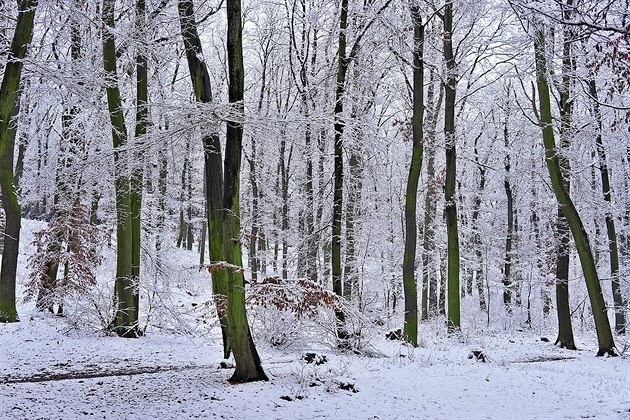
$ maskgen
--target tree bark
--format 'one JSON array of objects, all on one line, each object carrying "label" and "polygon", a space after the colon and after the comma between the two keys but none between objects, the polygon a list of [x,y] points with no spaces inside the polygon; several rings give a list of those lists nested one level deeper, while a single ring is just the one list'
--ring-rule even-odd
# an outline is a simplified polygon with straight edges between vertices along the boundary
[{"label": "tree bark", "polygon": [[427,95],[427,106],[429,110],[427,117],[427,131],[425,136],[427,156],[427,185],[425,195],[423,241],[423,290],[422,294],[423,306],[422,319],[427,319],[438,314],[438,272],[432,263],[436,258],[434,231],[438,192],[440,188],[440,182],[435,173],[435,160],[438,116],[443,101],[444,91],[440,84],[437,103],[433,104],[435,71],[431,70],[430,79]]},{"label": "tree bark", "polygon": [[410,9],[414,31],[413,54],[413,100],[412,131],[412,154],[406,189],[405,212],[405,241],[403,259],[403,289],[405,301],[404,331],[405,339],[414,346],[418,345],[417,331],[418,327],[417,284],[415,274],[416,248],[417,238],[417,191],[422,166],[424,134],[423,130],[424,118],[424,89],[423,85],[424,67],[423,49],[424,43],[424,26],[419,8],[416,4],[411,4]]},{"label": "tree bark", "polygon": [[483,257],[481,236],[479,230],[479,217],[481,205],[481,197],[485,189],[486,179],[486,170],[485,166],[481,164],[479,158],[478,143],[479,137],[476,137],[474,145],[474,150],[475,162],[479,170],[480,177],[478,190],[473,201],[473,208],[471,224],[473,238],[472,243],[474,247],[476,260],[473,272],[475,279],[479,300],[479,306],[482,311],[488,310],[485,297],[485,290],[483,282]]},{"label": "tree bark", "polygon": [[[222,199],[224,180],[223,174],[221,145],[218,133],[212,133],[202,138],[204,154],[205,188],[207,207],[206,216],[208,231],[209,250],[211,263],[218,263],[226,260],[224,246]],[[213,99],[211,84],[209,74],[203,58],[203,52],[194,15],[194,6],[192,0],[179,0],[178,7],[181,28],[192,85],[196,101],[204,103],[211,103]],[[212,287],[215,304],[220,322],[223,340],[224,358],[228,358],[231,351],[228,332],[228,324],[226,303],[227,293],[227,273],[223,270],[213,270],[211,274],[212,278]]]},{"label": "tree bark", "polygon": [[[569,288],[570,240],[570,229],[561,205],[559,203],[558,210],[557,223],[558,237],[556,257],[556,301],[559,330],[556,345],[570,349],[576,349],[572,328],[569,295]],[[566,27],[563,31],[563,45],[562,76],[561,83],[558,87],[560,98],[559,108],[560,114],[560,151],[565,150],[569,148],[571,140],[572,112],[572,102],[570,98],[570,92],[572,65],[570,32]],[[566,192],[570,196],[570,163],[563,153],[558,153],[558,162],[565,180]],[[568,20],[569,15],[565,15]]]},{"label": "tree bark", "polygon": [[[503,299],[504,305],[508,313],[512,313],[512,279],[511,275],[512,255],[512,246],[514,226],[514,220],[513,197],[510,181],[510,162],[509,145],[508,118],[506,115],[506,120],[504,126],[504,143],[506,151],[505,162],[505,169],[504,188],[506,193],[507,207],[507,229],[505,245],[505,252],[503,274]],[[508,95],[509,98],[509,90]]]},{"label": "tree bark", "polygon": [[117,216],[117,256],[115,294],[117,304],[117,308],[113,326],[114,331],[121,337],[137,337],[139,333],[138,326],[138,295],[137,286],[134,281],[132,269],[132,255],[133,251],[132,238],[131,197],[130,180],[127,175],[127,152],[119,150],[127,144],[127,136],[116,67],[116,47],[112,30],[115,24],[114,15],[115,0],[103,0],[103,21],[106,26],[103,30],[103,60],[105,73],[109,83],[106,89],[114,151],[116,204]]},{"label": "tree bark", "polygon": [[444,130],[446,142],[445,150],[446,154],[445,201],[445,211],[447,231],[448,285],[448,305],[447,326],[450,333],[460,329],[460,310],[459,277],[460,264],[459,257],[459,243],[457,213],[457,202],[455,198],[456,168],[455,108],[456,86],[456,72],[453,52],[452,37],[453,23],[452,0],[446,0],[443,17],[444,29],[443,45],[444,49],[444,59],[446,63],[447,73],[445,87],[445,121]]},{"label": "tree bark", "polygon": [[19,320],[16,308],[15,295],[17,266],[21,225],[21,210],[15,190],[13,169],[16,122],[12,121],[19,97],[19,89],[23,65],[22,59],[26,56],[28,48],[33,36],[33,24],[38,0],[24,0],[18,3],[18,15],[15,29],[9,53],[11,58],[6,64],[0,90],[0,188],[2,195],[2,203],[5,213],[6,228],[4,234],[4,247],[0,269],[0,322],[15,322]]},{"label": "tree bark", "polygon": [[614,355],[614,342],[606,312],[606,306],[601,289],[600,283],[588,237],[581,219],[568,192],[564,175],[559,160],[555,142],[552,121],[551,106],[547,73],[544,26],[538,22],[534,35],[534,44],[536,63],[536,71],[539,96],[540,120],[542,131],[546,162],[555,196],[567,221],[576,245],[586,283],[597,332],[599,348],[598,356],[606,354]]},{"label": "tree bark", "polygon": [[[244,109],[243,105],[244,87],[244,73],[242,43],[241,0],[227,0],[227,46],[229,82],[228,87],[229,101],[238,120],[227,122],[226,151],[224,166],[224,188],[223,197],[224,219],[224,247],[227,262],[237,267],[242,267],[242,260],[240,236],[240,206],[239,191]],[[251,335],[247,319],[245,303],[245,282],[242,270],[227,270],[228,288],[228,329],[236,366],[230,382],[243,382],[267,380]]]},{"label": "tree bark", "polygon": [[595,81],[592,78],[589,82],[589,92],[592,99],[592,112],[595,118],[597,132],[595,140],[595,144],[597,151],[604,198],[608,207],[606,213],[605,219],[608,239],[612,294],[615,307],[615,329],[616,333],[622,335],[626,333],[625,303],[622,294],[620,281],[619,262],[619,254],[616,230],[613,216],[610,207],[612,200],[611,188],[606,154],[602,137],[602,118]]},{"label": "tree bark", "polygon": [[[345,126],[343,119],[343,103],[348,62],[346,55],[346,36],[348,13],[348,0],[342,0],[339,29],[338,48],[338,64],[336,80],[334,118],[334,159],[333,204],[331,255],[331,265],[333,292],[339,296],[343,296],[343,290],[341,260],[341,244],[343,200],[343,133]],[[338,323],[337,332],[338,337],[343,340],[347,338],[347,333],[344,326],[345,314],[338,308],[336,315]]]},{"label": "tree bark", "polygon": [[[148,101],[148,64],[146,55],[143,50],[147,42],[146,35],[144,37],[146,8],[145,0],[136,0],[136,32],[140,42],[136,52],[136,117],[135,136],[136,140],[143,141],[149,124]],[[131,234],[132,238],[132,257],[131,266],[133,282],[138,286],[140,279],[140,272],[141,220],[143,176],[143,167],[140,163],[142,151],[134,150],[135,157],[133,161],[135,165],[132,169],[130,184]],[[139,294],[136,293],[134,307],[139,308]]]},{"label": "tree bark", "polygon": [[281,210],[282,249],[282,261],[281,265],[282,269],[282,279],[285,280],[288,278],[288,253],[289,207],[289,192],[288,188],[290,157],[292,153],[292,147],[289,153],[289,159],[286,158],[286,134],[283,130],[281,134],[280,154],[279,165],[282,203]]}]

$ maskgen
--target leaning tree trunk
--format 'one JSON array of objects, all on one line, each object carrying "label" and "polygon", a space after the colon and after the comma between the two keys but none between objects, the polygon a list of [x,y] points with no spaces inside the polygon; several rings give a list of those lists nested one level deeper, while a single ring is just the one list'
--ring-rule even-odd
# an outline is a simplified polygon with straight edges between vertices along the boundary
[{"label": "leaning tree trunk", "polygon": [[226,136],[226,152],[224,166],[224,189],[223,198],[224,220],[224,249],[227,262],[238,269],[227,269],[228,289],[228,329],[236,366],[230,382],[244,382],[262,380],[267,380],[251,335],[247,319],[245,303],[245,281],[243,273],[240,235],[240,206],[239,192],[244,110],[243,104],[244,88],[244,71],[242,45],[241,0],[227,0],[227,46],[229,82],[228,87],[228,95],[236,120],[228,122]]},{"label": "leaning tree trunk", "polygon": [[14,148],[16,123],[11,121],[18,99],[18,95],[23,65],[22,60],[26,55],[33,33],[33,23],[38,0],[24,0],[18,3],[18,15],[15,30],[10,49],[10,54],[14,59],[6,64],[0,90],[0,187],[6,223],[4,245],[0,270],[0,322],[14,322],[18,321],[15,298],[16,278],[21,222],[21,210],[15,190],[13,168]]},{"label": "leaning tree trunk", "polygon": [[456,164],[455,113],[456,79],[456,72],[453,52],[452,37],[453,24],[452,19],[452,0],[446,0],[443,17],[444,27],[444,33],[443,42],[444,50],[443,54],[447,69],[447,77],[445,85],[445,122],[444,129],[446,145],[445,208],[447,233],[448,283],[448,305],[447,326],[450,333],[460,328],[459,262],[459,245],[457,211],[457,202],[455,198]]},{"label": "leaning tree trunk", "polygon": [[412,127],[412,154],[406,189],[405,212],[405,241],[403,259],[403,289],[405,301],[404,328],[405,339],[413,346],[417,346],[418,313],[417,300],[417,284],[415,274],[415,266],[417,235],[417,223],[416,219],[417,205],[417,190],[421,171],[423,155],[424,93],[423,84],[424,62],[423,57],[424,27],[418,6],[414,4],[410,8],[414,31],[413,56],[413,104]]},{"label": "leaning tree trunk", "polygon": [[[225,261],[223,230],[222,196],[223,192],[223,177],[221,143],[218,133],[212,133],[202,138],[204,152],[205,190],[207,206],[206,216],[208,229],[209,250],[211,263],[215,263]],[[183,38],[190,75],[196,100],[203,103],[211,103],[213,98],[209,74],[203,58],[201,43],[194,16],[194,6],[192,0],[179,0],[178,6],[181,30]],[[227,293],[227,275],[225,270],[213,270],[211,274],[213,295],[221,327],[223,341],[224,357],[228,359],[231,349],[229,341],[226,301]]]},{"label": "leaning tree trunk", "polygon": [[610,269],[612,282],[612,291],[615,308],[615,331],[621,335],[625,334],[626,328],[625,309],[625,305],[621,290],[619,266],[619,255],[615,225],[613,216],[610,207],[612,199],[611,190],[607,160],[602,138],[602,117],[599,103],[597,95],[596,81],[592,78],[589,82],[589,89],[590,95],[593,101],[592,110],[597,126],[597,132],[595,140],[599,161],[599,165],[602,182],[602,187],[604,198],[608,206],[605,217],[609,248]]},{"label": "leaning tree trunk", "polygon": [[539,22],[534,35],[534,43],[540,114],[540,123],[542,130],[546,162],[555,196],[568,224],[575,242],[587,287],[597,332],[599,348],[598,356],[606,354],[614,355],[614,342],[606,311],[606,307],[588,236],[581,219],[567,190],[565,178],[561,168],[554,137],[549,89],[547,78],[547,70],[544,27]]}]

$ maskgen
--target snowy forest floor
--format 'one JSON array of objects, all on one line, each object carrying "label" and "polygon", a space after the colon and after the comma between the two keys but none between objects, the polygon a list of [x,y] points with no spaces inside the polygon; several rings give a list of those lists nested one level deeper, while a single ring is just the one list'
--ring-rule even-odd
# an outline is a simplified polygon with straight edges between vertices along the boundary
[{"label": "snowy forest floor", "polygon": [[[499,317],[488,327],[473,301],[464,301],[463,335],[449,338],[445,333],[443,317],[419,325],[420,347],[414,348],[384,338],[387,331],[401,327],[400,315],[385,320],[385,326],[368,328],[366,339],[370,341],[363,354],[345,354],[321,340],[300,339],[281,349],[262,339],[268,329],[283,331],[284,325],[276,320],[252,328],[269,382],[230,385],[227,381],[233,370],[219,367],[223,361],[218,328],[212,310],[208,273],[195,267],[196,253],[173,249],[167,250],[168,267],[163,269],[164,288],[142,290],[144,325],[149,325],[144,338],[125,339],[104,335],[96,307],[107,308],[111,303],[111,281],[115,264],[112,249],[104,246],[104,261],[98,269],[99,284],[91,293],[91,301],[68,302],[64,319],[35,311],[33,302],[19,302],[20,323],[0,324],[0,419],[57,419],[80,418],[129,419],[207,418],[248,419],[558,419],[563,418],[630,419],[630,370],[628,337],[615,337],[621,357],[596,357],[597,343],[592,326],[575,325],[578,352],[554,347],[555,321],[549,320],[534,329],[524,328],[521,322]],[[43,226],[42,222],[27,222],[20,248],[18,296],[22,297],[28,276],[27,258],[34,253],[31,233]],[[327,356],[324,364],[307,363],[302,356],[309,352]],[[485,353],[485,363],[469,357],[474,350]],[[319,338],[321,332],[315,331],[309,337]]]},{"label": "snowy forest floor", "polygon": [[[424,418],[429,419],[540,419],[581,418],[616,419],[630,418],[630,365],[625,357],[595,358],[596,347],[575,351],[562,350],[528,332],[487,336],[483,346],[473,346],[451,338],[440,339],[421,348],[412,349],[397,342],[379,342],[377,354],[370,356],[348,355],[316,349],[317,354],[326,354],[327,362],[318,366],[302,360],[303,351],[276,351],[266,348],[262,353],[264,367],[271,381],[236,385],[226,383],[232,369],[220,369],[221,349],[217,344],[196,342],[180,336],[152,334],[140,339],[123,339],[69,329],[62,320],[35,314],[19,323],[0,325],[2,352],[0,360],[0,418],[167,418],[305,419],[311,418],[360,419]],[[469,358],[470,350],[483,350],[487,358],[485,363]]]}]

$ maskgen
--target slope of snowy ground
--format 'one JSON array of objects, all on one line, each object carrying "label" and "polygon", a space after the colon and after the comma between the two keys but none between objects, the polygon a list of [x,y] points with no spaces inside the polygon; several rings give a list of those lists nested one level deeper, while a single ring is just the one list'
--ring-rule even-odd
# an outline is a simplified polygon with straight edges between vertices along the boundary
[{"label": "slope of snowy ground", "polygon": [[[88,416],[98,418],[200,418],[213,417],[244,419],[299,419],[313,418],[362,419],[422,418],[489,419],[581,418],[618,419],[630,418],[630,365],[626,358],[595,358],[595,347],[576,352],[561,350],[529,333],[488,337],[484,346],[478,347],[445,338],[424,348],[411,349],[398,343],[380,342],[378,354],[371,357],[339,354],[331,350],[318,352],[327,356],[327,363],[318,366],[301,361],[302,352],[283,352],[266,349],[261,354],[271,381],[237,385],[227,384],[231,369],[219,369],[221,350],[217,344],[196,342],[173,335],[150,335],[140,339],[124,339],[68,331],[64,321],[50,317],[35,316],[20,323],[0,325],[2,352],[0,359],[0,418],[71,418]],[[488,360],[484,363],[467,358],[471,349],[483,349]]]},{"label": "slope of snowy ground", "polygon": [[[443,318],[420,325],[421,347],[415,349],[384,338],[384,332],[400,324],[399,318],[373,332],[370,351],[362,355],[344,354],[319,342],[300,341],[287,349],[274,348],[259,337],[258,346],[269,381],[236,385],[227,384],[232,369],[220,369],[222,353],[210,302],[208,274],[195,268],[196,254],[178,250],[168,250],[168,265],[154,282],[143,287],[143,324],[151,324],[143,338],[125,339],[103,335],[97,307],[106,308],[111,301],[112,253],[105,247],[106,262],[97,270],[100,281],[87,304],[67,304],[66,319],[36,312],[32,303],[19,302],[20,323],[0,324],[0,419],[128,418],[133,419],[157,418],[296,419],[559,419],[563,418],[630,419],[630,364],[626,357],[595,358],[597,347],[592,329],[578,330],[578,351],[562,350],[540,339],[545,336],[553,341],[554,323],[532,330],[520,327],[516,321],[501,320],[507,324],[485,326],[482,313],[475,314],[475,303],[464,301],[463,337],[445,337]],[[34,227],[41,228],[33,222],[26,225],[21,246],[18,292],[20,297],[27,277],[26,260],[33,251],[29,244]],[[326,364],[306,363],[302,357],[307,351],[327,356]],[[472,350],[484,351],[486,363],[469,358]],[[621,350],[627,347],[627,339],[616,337]]]}]

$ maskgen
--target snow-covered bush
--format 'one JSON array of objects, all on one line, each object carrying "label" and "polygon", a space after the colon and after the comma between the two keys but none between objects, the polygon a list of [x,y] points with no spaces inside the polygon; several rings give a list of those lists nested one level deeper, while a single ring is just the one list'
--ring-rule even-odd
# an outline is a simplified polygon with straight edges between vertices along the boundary
[{"label": "snow-covered bush", "polygon": [[[341,348],[361,351],[366,348],[368,341],[367,327],[370,323],[359,311],[346,303],[331,291],[308,279],[296,279],[284,280],[274,277],[268,277],[261,282],[252,284],[248,291],[247,301],[253,332],[258,341],[266,342],[274,346],[290,346],[295,343],[305,343],[317,341]],[[341,346],[338,334],[338,320],[336,314],[339,310],[344,313],[345,319],[344,328],[347,333]]]},{"label": "snow-covered bush", "polygon": [[[74,293],[85,295],[88,290],[96,284],[96,277],[94,269],[101,261],[101,257],[97,251],[97,246],[99,242],[99,232],[97,227],[90,223],[88,207],[77,200],[71,205],[57,205],[53,211],[54,216],[45,229],[34,233],[33,245],[36,251],[28,260],[28,265],[30,273],[25,292],[25,302],[37,296],[38,308],[49,308],[56,304],[61,305],[68,296]],[[57,279],[58,268],[62,268],[62,279]]]}]

